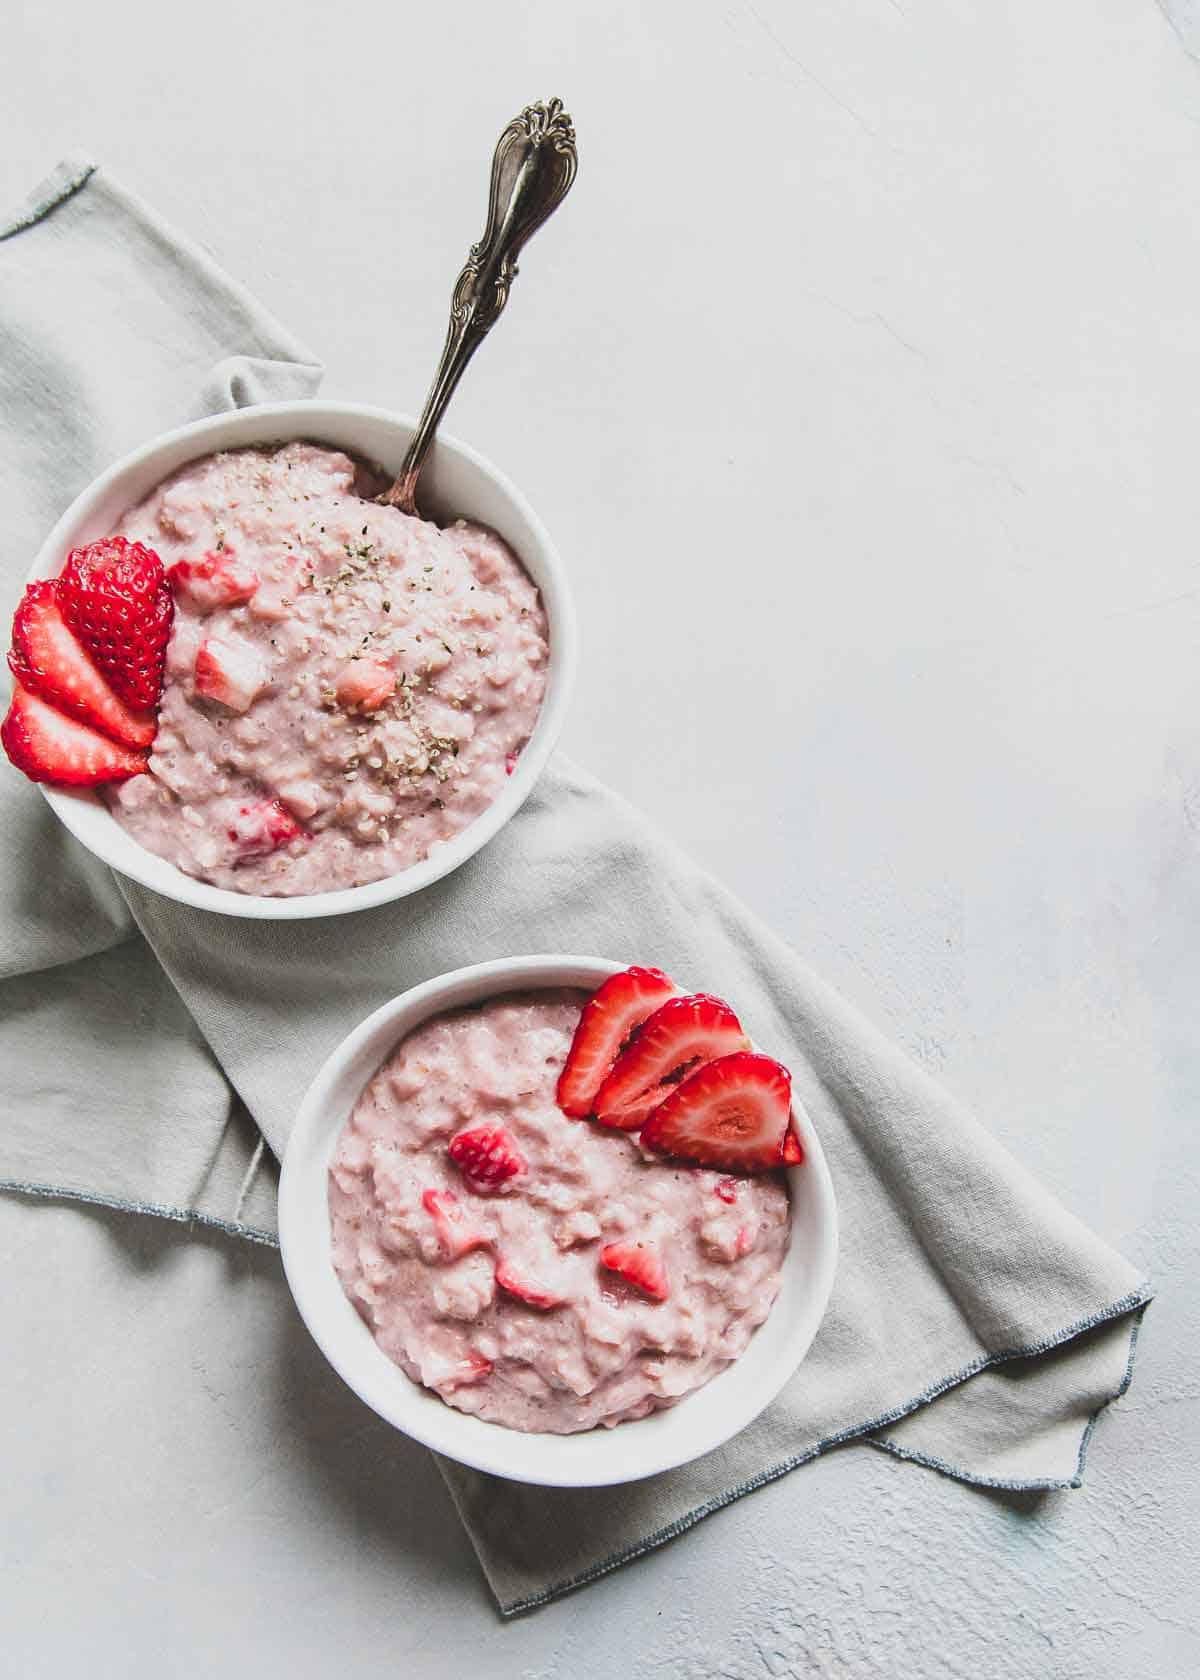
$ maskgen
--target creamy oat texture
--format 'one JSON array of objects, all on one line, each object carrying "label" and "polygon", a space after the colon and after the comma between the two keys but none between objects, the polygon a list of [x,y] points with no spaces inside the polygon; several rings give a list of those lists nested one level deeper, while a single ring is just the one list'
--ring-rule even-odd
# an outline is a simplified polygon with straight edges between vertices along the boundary
[{"label": "creamy oat texture", "polygon": [[[775,1300],[789,1237],[788,1193],[780,1174],[738,1179],[645,1155],[634,1137],[562,1115],[554,1091],[585,998],[573,991],[515,996],[435,1018],[412,1033],[366,1087],[340,1138],[328,1179],[333,1259],[342,1285],[384,1352],[409,1375],[461,1410],[519,1430],[569,1433],[639,1418],[697,1389],[741,1353]],[[464,1128],[501,1123],[514,1137],[529,1169],[499,1193],[472,1193],[446,1152],[450,1140]],[[607,1242],[640,1240],[655,1244],[667,1265],[669,1296],[656,1303],[600,1265],[600,1250]],[[448,1261],[423,1198],[429,1189],[454,1193],[468,1228],[488,1244]],[[564,1301],[549,1311],[526,1305],[496,1287],[497,1262]]]},{"label": "creamy oat texture", "polygon": [[[487,530],[462,523],[444,529],[363,498],[377,488],[347,455],[303,442],[273,450],[240,449],[191,463],[124,516],[119,532],[154,547],[166,565],[215,555],[250,569],[260,582],[248,602],[208,609],[179,593],[150,773],[104,791],[114,817],[142,844],[190,874],[225,888],[253,894],[296,895],[356,886],[404,870],[467,826],[493,802],[536,721],[547,681],[547,623],[537,590],[508,546]],[[259,674],[264,687],[243,714],[196,693],[196,653],[210,637]],[[337,700],[338,683],[364,660],[389,665],[398,683],[394,694],[374,713]],[[278,800],[305,832],[270,851],[246,843],[245,805]]]}]

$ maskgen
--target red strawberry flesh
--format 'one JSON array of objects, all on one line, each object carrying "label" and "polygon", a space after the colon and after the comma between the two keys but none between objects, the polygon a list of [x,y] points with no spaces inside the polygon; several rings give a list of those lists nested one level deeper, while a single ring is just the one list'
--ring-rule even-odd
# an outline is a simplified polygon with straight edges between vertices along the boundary
[{"label": "red strawberry flesh", "polygon": [[281,847],[306,836],[305,831],[278,801],[261,800],[239,806],[228,828],[228,838],[238,854],[237,861],[242,862],[268,855]]},{"label": "red strawberry flesh", "polygon": [[656,968],[634,967],[611,976],[602,984],[583,1009],[557,1089],[557,1103],[565,1114],[582,1119],[592,1112],[596,1095],[629,1037],[677,989],[669,977]]},{"label": "red strawberry flesh", "polygon": [[487,1193],[497,1190],[526,1171],[526,1164],[511,1134],[502,1126],[483,1125],[465,1130],[454,1137],[447,1148],[449,1154],[461,1171],[468,1186],[479,1193]]},{"label": "red strawberry flesh", "polygon": [[146,755],[123,746],[71,718],[22,686],[16,687],[8,713],[0,727],[0,740],[11,762],[31,780],[67,786],[92,786],[135,776],[146,770]]},{"label": "red strawberry flesh", "polygon": [[21,684],[64,713],[133,749],[149,747],[155,736],[155,719],[132,712],[110,687],[62,616],[56,581],[46,580],[29,584],[13,620],[13,643],[8,665]]},{"label": "red strawberry flesh", "polygon": [[110,537],[70,552],[58,581],[59,603],[65,620],[118,696],[132,708],[146,710],[156,705],[161,695],[166,651],[173,619],[173,600],[159,557],[153,550],[121,537]]},{"label": "red strawberry flesh", "polygon": [[196,654],[194,666],[194,683],[197,694],[239,713],[246,712],[268,682],[268,671],[256,649],[241,638],[212,636],[202,642]]},{"label": "red strawberry flesh", "polygon": [[654,1245],[637,1241],[624,1241],[606,1245],[600,1252],[600,1262],[607,1269],[612,1271],[653,1299],[659,1301],[667,1299],[669,1292],[669,1282],[665,1265],[658,1250]]},{"label": "red strawberry flesh", "polygon": [[649,1017],[599,1089],[594,1105],[597,1117],[609,1125],[625,1129],[637,1128],[673,1088],[663,1082],[722,1056],[749,1048],[749,1042],[736,1015],[724,1001],[706,993],[671,998]]},{"label": "red strawberry flesh", "polygon": [[259,587],[258,575],[228,551],[207,553],[198,561],[183,559],[168,568],[166,575],[175,590],[185,595],[193,606],[203,611],[248,602]]},{"label": "red strawberry flesh", "polygon": [[550,1310],[563,1304],[565,1298],[553,1293],[537,1282],[520,1275],[502,1257],[495,1266],[495,1280],[498,1287],[516,1299],[539,1310]]},{"label": "red strawberry flesh", "polygon": [[484,1233],[470,1226],[458,1198],[451,1191],[429,1188],[422,1193],[422,1204],[432,1219],[443,1256],[447,1260],[455,1260],[474,1249],[488,1246],[490,1240]]},{"label": "red strawberry flesh", "polygon": [[790,1073],[778,1061],[754,1052],[739,1052],[708,1063],[682,1082],[651,1115],[641,1133],[643,1145],[715,1169],[757,1173],[781,1166],[790,1113]]}]

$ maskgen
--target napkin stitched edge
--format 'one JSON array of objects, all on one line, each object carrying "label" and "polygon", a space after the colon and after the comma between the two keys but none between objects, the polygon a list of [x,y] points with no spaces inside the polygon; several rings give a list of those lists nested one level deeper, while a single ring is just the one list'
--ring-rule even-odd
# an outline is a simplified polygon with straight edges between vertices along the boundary
[{"label": "napkin stitched edge", "polygon": [[[1041,1491],[1076,1490],[1082,1487],[1088,1449],[1099,1418],[1107,1407],[1126,1393],[1132,1381],[1142,1321],[1152,1299],[1148,1284],[1129,1298],[1133,1303],[1128,1357],[1121,1382],[1117,1389],[1094,1409],[1081,1436],[1075,1471],[1070,1479],[1026,1482],[981,1476],[961,1469],[934,1455],[919,1452],[882,1437],[869,1439],[866,1444],[902,1460],[935,1470],[972,1486],[1005,1491]],[[1121,1315],[1119,1302],[1114,1304],[1108,1320],[1102,1315],[1078,1333],[1083,1333]]]},{"label": "napkin stitched edge", "polygon": [[209,1227],[276,1250],[280,1247],[277,1236],[269,1230],[222,1218],[198,1209],[145,1202],[59,1186],[11,1179],[0,1179],[0,1191],[46,1200],[64,1200],[77,1203],[95,1205],[116,1211],[160,1217],[174,1222]]}]

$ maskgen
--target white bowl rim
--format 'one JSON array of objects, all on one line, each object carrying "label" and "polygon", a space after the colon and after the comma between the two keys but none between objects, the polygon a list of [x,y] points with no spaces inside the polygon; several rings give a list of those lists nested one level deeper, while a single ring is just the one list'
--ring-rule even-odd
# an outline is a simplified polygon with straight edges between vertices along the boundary
[{"label": "white bowl rim", "polygon": [[837,1261],[838,1217],[832,1178],[810,1115],[794,1102],[793,1118],[805,1150],[804,1164],[788,1170],[792,1225],[789,1260],[798,1255],[801,1201],[816,1210],[814,1263],[803,1273],[804,1300],[788,1300],[797,1322],[789,1335],[778,1316],[788,1291],[799,1287],[788,1274],[767,1318],[740,1357],[690,1396],[646,1418],[572,1435],[522,1432],[461,1413],[415,1383],[383,1354],[341,1288],[330,1259],[326,1184],[329,1158],[359,1092],[404,1036],[435,1014],[513,992],[567,986],[588,990],[628,965],[596,957],[542,954],[493,960],[437,975],[388,1000],[358,1025],[326,1059],[300,1104],[284,1156],[278,1200],[279,1239],[285,1275],[302,1319],[322,1352],[347,1385],[378,1415],[418,1442],[463,1464],[495,1475],[537,1485],[582,1487],[618,1484],[665,1472],[717,1448],[753,1421],[789,1381],[806,1356],[828,1305]]},{"label": "white bowl rim", "polygon": [[[141,846],[111,817],[96,835],[80,813],[100,803],[92,792],[37,785],[57,817],[84,847],[120,873],[181,904],[244,919],[295,920],[338,915],[366,909],[410,895],[444,877],[486,845],[517,812],[535,786],[557,742],[573,690],[578,656],[578,632],[574,604],[565,567],[542,521],[524,495],[498,467],[471,446],[440,430],[434,450],[467,462],[488,478],[535,535],[537,550],[535,566],[547,575],[538,581],[550,625],[550,680],[534,730],[501,794],[467,828],[439,846],[421,863],[366,885],[307,895],[276,897],[238,893],[192,878]],[[378,406],[314,398],[253,405],[204,418],[159,435],[113,463],[75,498],[47,536],[29,573],[29,581],[57,574],[65,557],[68,534],[125,477],[183,443],[223,438],[211,448],[236,447],[239,435],[260,431],[265,423],[280,421],[279,441],[306,437],[320,442],[323,423],[359,419],[413,432],[414,417]],[[202,446],[190,460],[206,453]]]}]

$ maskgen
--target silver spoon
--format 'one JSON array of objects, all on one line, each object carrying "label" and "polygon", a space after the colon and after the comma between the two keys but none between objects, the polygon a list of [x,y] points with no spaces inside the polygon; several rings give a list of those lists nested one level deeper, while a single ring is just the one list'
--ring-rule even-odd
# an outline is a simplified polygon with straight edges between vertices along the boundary
[{"label": "silver spoon", "polygon": [[455,285],[446,342],[429,394],[397,478],[377,500],[415,515],[417,482],[441,418],[470,359],[504,309],[517,270],[516,259],[525,243],[562,201],[576,176],[577,153],[573,126],[559,99],[530,105],[507,125],[500,137],[493,157],[487,221],[482,239],[473,246]]}]

